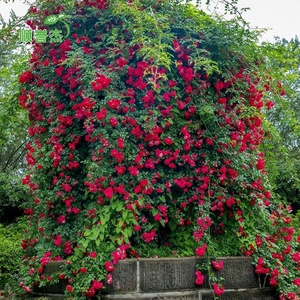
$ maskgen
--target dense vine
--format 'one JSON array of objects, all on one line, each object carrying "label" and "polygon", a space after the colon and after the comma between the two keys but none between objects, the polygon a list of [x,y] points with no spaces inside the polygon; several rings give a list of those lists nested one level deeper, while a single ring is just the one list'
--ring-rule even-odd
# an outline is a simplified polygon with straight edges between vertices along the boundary
[{"label": "dense vine", "polygon": [[[28,236],[22,243],[28,259],[22,270],[21,288],[29,293],[34,285],[44,285],[62,279],[67,280],[66,293],[77,299],[96,296],[102,287],[113,280],[111,273],[118,260],[147,255],[147,248],[165,248],[180,255],[186,253],[212,257],[219,255],[252,255],[257,258],[256,273],[269,275],[271,286],[279,286],[282,299],[289,299],[297,293],[300,279],[295,277],[300,258],[293,228],[289,227],[290,220],[284,206],[280,206],[272,199],[264,166],[264,155],[258,149],[265,136],[263,128],[263,110],[271,108],[272,102],[263,98],[266,92],[271,92],[266,78],[259,78],[258,68],[260,63],[250,34],[245,38],[245,30],[234,23],[215,21],[189,4],[181,4],[176,1],[96,1],[78,2],[68,21],[72,25],[71,36],[61,43],[43,44],[35,43],[30,69],[21,74],[20,81],[24,86],[19,97],[20,104],[28,111],[31,122],[27,159],[29,172],[22,181],[31,188],[33,200],[26,210],[30,224]],[[47,10],[31,9],[34,19],[27,23],[33,28],[43,28],[42,21],[48,15],[61,13],[65,8],[61,6]],[[51,260],[66,260],[61,272],[45,279],[43,269]],[[225,290],[216,282],[212,284],[216,296],[221,295]],[[203,283],[203,274],[197,270],[195,284]],[[221,268],[222,262],[214,262],[214,268]]]}]

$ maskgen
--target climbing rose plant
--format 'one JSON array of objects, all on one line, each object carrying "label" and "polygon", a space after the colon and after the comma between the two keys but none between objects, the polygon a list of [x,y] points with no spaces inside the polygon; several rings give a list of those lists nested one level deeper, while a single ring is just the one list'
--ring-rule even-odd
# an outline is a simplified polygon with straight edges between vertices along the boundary
[{"label": "climbing rose plant", "polygon": [[[173,1],[83,0],[69,9],[46,2],[30,9],[32,17],[27,23],[33,29],[48,29],[43,23],[47,16],[66,13],[71,30],[70,36],[61,43],[35,43],[28,70],[21,74],[19,102],[28,112],[31,123],[27,151],[28,174],[22,180],[31,189],[32,199],[25,210],[29,223],[27,235],[22,244],[26,258],[20,272],[20,291],[31,292],[33,288],[64,280],[68,297],[76,299],[92,298],[99,295],[99,291],[113,280],[112,273],[118,261],[126,258],[147,256],[147,249],[170,249],[170,253],[182,254],[180,249],[189,249],[191,255],[215,259],[216,255],[252,255],[256,260],[255,272],[267,276],[271,286],[278,288],[281,299],[293,299],[299,290],[300,280],[297,271],[300,265],[299,238],[295,237],[287,207],[280,205],[272,198],[267,179],[264,155],[258,148],[266,135],[263,128],[263,111],[272,107],[271,95],[284,92],[271,78],[260,73],[262,63],[253,37],[235,22],[216,21],[191,5]],[[60,272],[47,277],[42,273],[50,261],[65,261]],[[220,282],[211,282],[216,298],[225,291]],[[200,285],[204,282],[205,272],[197,270],[194,283]],[[213,260],[211,266],[217,271],[223,267],[222,261]]]}]

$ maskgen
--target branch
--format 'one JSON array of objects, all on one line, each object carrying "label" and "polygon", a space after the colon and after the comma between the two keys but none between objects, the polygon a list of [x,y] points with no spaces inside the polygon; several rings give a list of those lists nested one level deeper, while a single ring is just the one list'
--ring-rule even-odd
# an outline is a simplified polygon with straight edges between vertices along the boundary
[{"label": "branch", "polygon": [[[26,141],[25,139],[19,146],[20,147],[17,147],[15,151],[11,154],[4,167],[3,170],[5,172],[10,163],[13,159],[14,155],[25,145]],[[25,150],[21,151],[21,154],[13,161],[15,162],[23,155],[24,151]]]}]

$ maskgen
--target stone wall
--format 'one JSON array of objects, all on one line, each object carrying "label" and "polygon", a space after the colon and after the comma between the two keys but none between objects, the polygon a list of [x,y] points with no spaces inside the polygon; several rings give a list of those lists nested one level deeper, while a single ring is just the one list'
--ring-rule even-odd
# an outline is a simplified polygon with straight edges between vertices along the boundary
[{"label": "stone wall", "polygon": [[[158,300],[214,300],[213,294],[207,281],[200,287],[194,285],[196,264],[200,264],[203,260],[192,257],[190,258],[162,258],[138,259],[130,259],[119,261],[113,274],[113,284],[107,287],[103,300],[117,299],[122,300],[133,300],[137,299]],[[224,268],[216,273],[216,275],[224,278],[225,293],[220,298],[220,300],[272,300],[276,299],[273,289],[262,287],[259,277],[254,272],[251,257],[225,257],[223,258],[217,258],[224,261]],[[46,287],[37,291],[38,294],[49,295],[58,295],[63,293],[64,287],[62,284],[51,288]],[[51,274],[59,267],[59,263],[54,263],[47,266],[45,270],[46,274]]]}]

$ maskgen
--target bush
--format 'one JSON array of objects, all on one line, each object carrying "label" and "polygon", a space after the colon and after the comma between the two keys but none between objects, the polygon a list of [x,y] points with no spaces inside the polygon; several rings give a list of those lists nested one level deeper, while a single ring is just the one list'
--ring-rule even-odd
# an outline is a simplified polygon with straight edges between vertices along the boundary
[{"label": "bush", "polygon": [[7,224],[15,222],[17,218],[23,215],[23,211],[24,209],[23,205],[28,201],[28,190],[21,182],[21,176],[14,174],[8,170],[5,172],[0,172],[0,222],[3,224]]},{"label": "bush", "polygon": [[20,219],[18,223],[14,223],[7,226],[0,225],[0,289],[2,289],[7,285],[11,285],[15,283],[17,273],[21,264],[23,255],[21,244],[22,238],[24,235],[24,220]]},{"label": "bush", "polygon": [[[264,110],[271,108],[273,103],[263,97],[279,91],[268,86],[269,77],[259,72],[262,61],[251,34],[233,22],[216,21],[191,5],[172,0],[152,1],[99,0],[79,2],[68,14],[72,30],[71,35],[61,43],[35,44],[30,69],[21,74],[20,83],[24,85],[19,97],[20,104],[28,111],[30,121],[27,159],[29,172],[22,180],[29,187],[33,196],[26,210],[30,224],[28,234],[22,245],[29,261],[21,270],[22,278],[20,285],[22,291],[31,292],[33,286],[49,284],[63,278],[67,280],[66,293],[77,300],[95,296],[112,278],[111,272],[118,260],[129,257],[153,255],[148,249],[159,249],[166,254],[165,247],[184,255],[189,245],[197,256],[213,257],[222,254],[257,255],[256,272],[270,277],[283,295],[297,292],[297,264],[294,246],[297,242],[284,208],[272,198],[265,169],[265,158],[258,148],[265,136],[263,126]],[[64,7],[51,7],[54,2],[45,2],[46,7],[32,9],[35,19],[27,22],[34,28],[43,26],[67,18],[63,14],[56,16]],[[51,261],[66,260],[60,272],[49,277],[43,276],[43,269]],[[288,263],[289,277],[285,277],[285,267],[278,268],[282,258]],[[198,274],[197,284],[202,281],[202,275]]]}]

